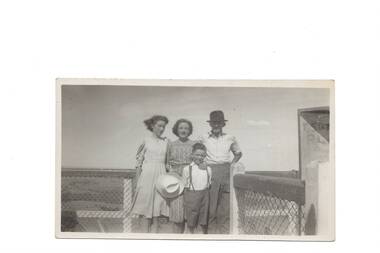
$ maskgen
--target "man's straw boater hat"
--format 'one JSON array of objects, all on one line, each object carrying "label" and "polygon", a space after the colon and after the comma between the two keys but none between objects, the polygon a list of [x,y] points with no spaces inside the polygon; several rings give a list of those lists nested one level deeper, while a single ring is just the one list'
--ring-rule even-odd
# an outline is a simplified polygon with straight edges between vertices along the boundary
[{"label": "man's straw boater hat", "polygon": [[223,111],[217,110],[216,111],[212,111],[210,114],[210,120],[206,121],[209,122],[225,122],[228,120],[225,120]]},{"label": "man's straw boater hat", "polygon": [[157,180],[155,186],[157,191],[165,198],[174,198],[178,196],[183,192],[185,184],[183,180],[178,174],[174,173],[167,173],[169,174],[160,175]]}]

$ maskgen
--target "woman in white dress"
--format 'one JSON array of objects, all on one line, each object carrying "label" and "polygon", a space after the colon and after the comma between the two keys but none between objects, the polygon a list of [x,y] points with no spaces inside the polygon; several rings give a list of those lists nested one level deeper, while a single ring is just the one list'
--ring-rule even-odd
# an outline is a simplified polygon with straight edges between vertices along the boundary
[{"label": "woman in white dress", "polygon": [[156,115],[144,121],[144,122],[148,130],[149,130],[153,133],[145,139],[139,148],[137,154],[137,162],[136,166],[138,178],[136,189],[136,199],[131,214],[138,215],[142,218],[141,226],[142,225],[143,232],[147,232],[158,233],[158,216],[169,216],[169,208],[165,199],[156,191],[155,186],[156,181],[159,176],[166,173],[166,156],[168,145],[168,139],[164,137],[161,137],[168,122],[167,116]]}]

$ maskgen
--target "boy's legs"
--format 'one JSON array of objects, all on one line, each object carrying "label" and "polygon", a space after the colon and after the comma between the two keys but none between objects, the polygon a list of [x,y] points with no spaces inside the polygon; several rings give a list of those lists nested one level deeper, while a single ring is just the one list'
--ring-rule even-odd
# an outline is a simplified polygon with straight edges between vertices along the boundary
[{"label": "boy's legs", "polygon": [[197,191],[193,191],[185,190],[184,195],[184,203],[186,215],[187,222],[187,226],[189,229],[190,233],[194,233],[194,230],[197,224],[198,220],[200,203],[201,199],[200,196]]},{"label": "boy's legs", "polygon": [[191,234],[194,234],[195,227],[189,227],[188,225],[188,228]]},{"label": "boy's legs", "polygon": [[185,223],[183,222],[173,222],[173,233],[184,233]]},{"label": "boy's legs", "polygon": [[208,189],[205,190],[201,192],[202,198],[200,207],[199,212],[199,223],[202,229],[203,234],[208,234],[208,225],[209,215],[210,197],[210,193]]},{"label": "boy's legs", "polygon": [[201,225],[202,233],[204,234],[208,234],[208,226],[206,225]]}]

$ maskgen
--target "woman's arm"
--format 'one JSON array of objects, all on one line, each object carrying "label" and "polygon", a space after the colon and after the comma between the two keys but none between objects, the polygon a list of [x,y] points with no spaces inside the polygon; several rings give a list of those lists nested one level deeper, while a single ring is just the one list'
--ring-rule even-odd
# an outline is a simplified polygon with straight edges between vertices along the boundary
[{"label": "woman's arm", "polygon": [[171,163],[170,158],[171,160],[171,146],[172,146],[170,141],[168,138],[168,142],[166,154],[165,164],[166,172],[170,172],[171,170]]},{"label": "woman's arm", "polygon": [[136,165],[135,165],[137,177],[140,176],[140,175],[142,171],[142,165],[144,160],[146,148],[145,150],[145,142],[143,142],[139,147],[137,151],[136,158]]}]

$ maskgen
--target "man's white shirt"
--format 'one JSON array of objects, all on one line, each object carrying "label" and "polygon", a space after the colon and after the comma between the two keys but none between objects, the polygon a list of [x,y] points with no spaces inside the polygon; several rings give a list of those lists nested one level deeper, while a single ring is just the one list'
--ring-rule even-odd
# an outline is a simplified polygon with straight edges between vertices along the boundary
[{"label": "man's white shirt", "polygon": [[227,163],[231,162],[231,152],[236,153],[241,152],[240,148],[235,137],[231,135],[223,133],[223,134],[217,137],[209,133],[200,137],[199,140],[201,142],[205,145],[207,149],[207,153],[206,162],[209,164],[220,164]]}]

